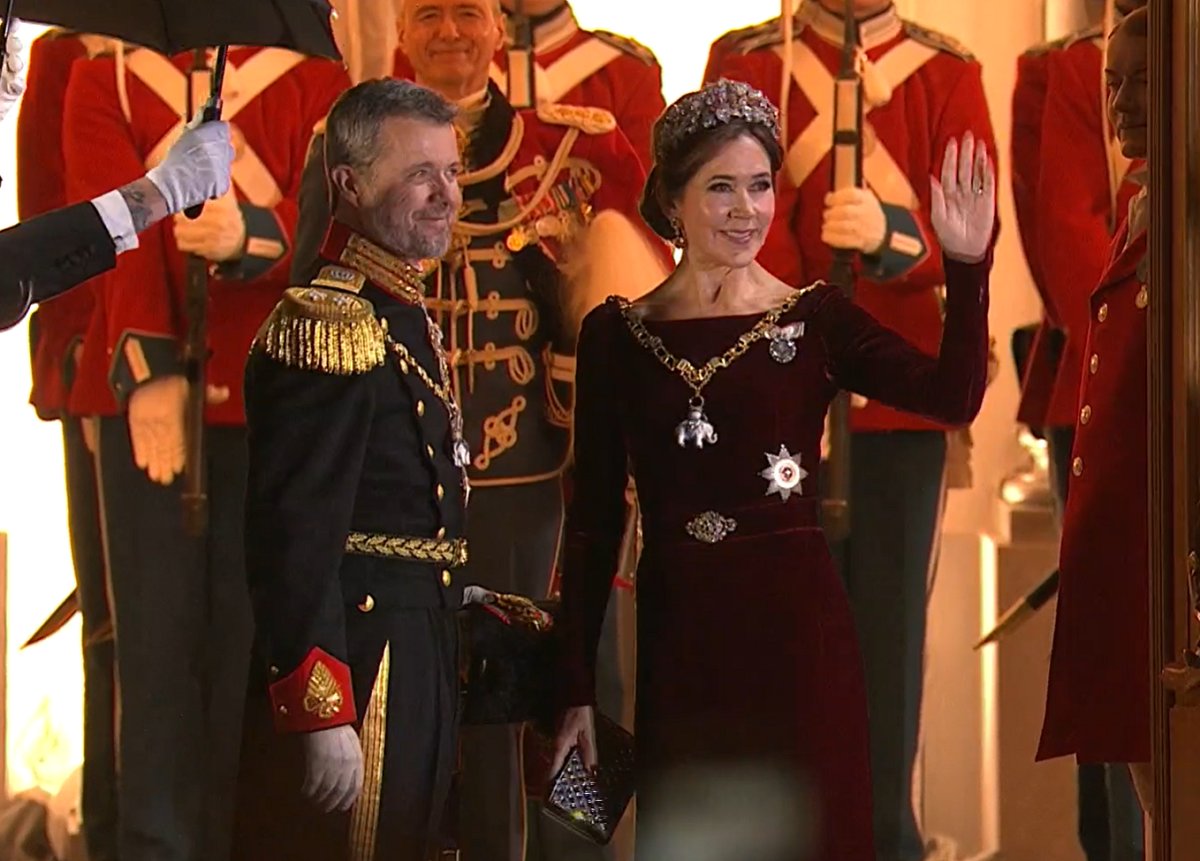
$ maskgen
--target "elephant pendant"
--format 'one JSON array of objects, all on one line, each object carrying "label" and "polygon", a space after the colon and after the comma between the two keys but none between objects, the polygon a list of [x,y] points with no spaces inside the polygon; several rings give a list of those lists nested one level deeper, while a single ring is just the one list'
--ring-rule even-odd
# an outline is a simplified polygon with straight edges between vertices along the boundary
[{"label": "elephant pendant", "polygon": [[690,446],[702,449],[705,444],[716,444],[718,437],[714,427],[708,419],[703,410],[704,402],[702,398],[695,398],[689,403],[687,418],[678,424],[676,428],[676,439],[679,446],[685,448]]}]

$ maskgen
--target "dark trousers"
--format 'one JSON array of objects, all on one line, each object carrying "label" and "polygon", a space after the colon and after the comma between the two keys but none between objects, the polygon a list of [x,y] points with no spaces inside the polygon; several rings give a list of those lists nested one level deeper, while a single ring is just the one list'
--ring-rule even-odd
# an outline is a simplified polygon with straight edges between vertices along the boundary
[{"label": "dark trousers", "polygon": [[243,529],[247,460],[244,428],[207,429],[209,516],[207,536],[193,539],[184,531],[180,479],[167,488],[150,481],[134,462],[125,418],[101,419],[98,466],[111,579],[119,690],[120,861],[225,861],[228,855],[252,625],[244,566]]},{"label": "dark trousers", "polygon": [[[463,861],[522,861],[526,858],[547,861],[604,857],[593,847],[541,814],[534,803],[528,804],[524,787],[522,727],[518,726],[463,727],[460,735],[461,767],[457,832]],[[559,552],[564,511],[561,482],[554,480],[527,485],[474,489],[469,505],[467,531],[471,560],[462,573],[464,583],[539,598],[546,596]],[[605,688],[620,687],[614,635],[607,635],[614,658],[606,663]]]},{"label": "dark trousers", "polygon": [[935,431],[854,432],[851,443],[850,537],[831,548],[849,594],[864,660],[869,712],[875,841],[878,861],[920,861],[925,851],[912,804],[914,762],[918,750],[928,587],[944,501],[945,433]]},{"label": "dark trousers", "polygon": [[[1087,763],[1077,766],[1078,816],[1078,838],[1088,861],[1140,861],[1144,855],[1142,813],[1126,764]],[[1074,427],[1054,427],[1045,430],[1050,453],[1049,464],[1052,482],[1061,513],[1064,508],[1069,487],[1071,456],[1074,437]]]},{"label": "dark trousers", "polygon": [[[441,845],[441,828],[454,769],[458,685],[457,623],[455,609],[387,609],[377,606],[369,613],[347,606],[347,647],[366,768],[362,800],[378,796],[378,816],[373,826],[352,820],[353,814],[322,814],[301,795],[305,764],[302,734],[280,734],[274,730],[264,664],[256,659],[248,697],[233,852],[236,861],[429,861]],[[376,682],[385,668],[381,660],[387,647],[386,683],[380,682],[381,702],[371,703]],[[376,779],[371,757],[381,756],[382,770]]]},{"label": "dark trousers", "polygon": [[84,442],[80,418],[68,417],[62,421],[69,532],[82,625],[84,684],[84,719],[82,797],[84,837],[90,861],[113,861],[117,860],[118,810],[116,760],[116,711],[113,639],[88,644],[110,619],[107,582],[94,461]]}]

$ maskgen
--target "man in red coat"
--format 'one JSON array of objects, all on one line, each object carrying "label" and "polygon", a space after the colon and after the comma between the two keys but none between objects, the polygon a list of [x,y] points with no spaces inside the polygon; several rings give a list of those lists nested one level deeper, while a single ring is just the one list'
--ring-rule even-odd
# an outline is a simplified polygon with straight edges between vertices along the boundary
[{"label": "man in red coat", "polygon": [[[85,341],[71,407],[82,415],[99,416],[99,477],[110,567],[120,686],[120,854],[122,861],[227,859],[251,631],[241,535],[246,463],[241,386],[244,362],[257,328],[286,289],[299,180],[310,132],[349,81],[342,66],[280,49],[232,48],[224,88],[224,117],[231,122],[236,152],[231,192],[207,204],[199,218],[157,224],[95,287],[96,305]],[[82,199],[135,177],[160,158],[191,112],[186,100],[191,54],[169,58],[141,49],[76,63],[68,89],[64,141],[69,194]],[[180,475],[184,462],[184,415],[188,389],[181,362],[181,344],[186,328],[184,293],[187,254],[197,255],[208,279],[208,402],[205,432],[209,522],[206,536],[196,539],[184,531]]]},{"label": "man in red coat", "polygon": [[[1143,808],[1149,809],[1150,719],[1147,462],[1146,311],[1150,298],[1147,280],[1147,191],[1144,187],[1128,204],[1127,217],[1112,242],[1107,263],[1089,300],[1089,323],[1083,363],[1060,556],[1061,579],[1045,715],[1038,759],[1073,754],[1079,763],[1129,763]],[[1126,17],[1109,41],[1105,70],[1108,110],[1124,156],[1134,160],[1147,156],[1147,15],[1143,8]]]},{"label": "man in red coat", "polygon": [[[876,844],[880,861],[918,861],[925,851],[912,806],[912,776],[918,744],[928,579],[934,563],[943,500],[947,428],[869,402],[852,409],[851,476],[851,536],[835,550],[848,589],[863,649],[870,708]],[[940,290],[945,280],[929,221],[930,176],[936,174],[947,142],[971,131],[994,155],[995,145],[978,62],[955,42],[900,18],[891,0],[853,0],[863,49],[864,137],[863,164],[865,183],[882,202],[910,208],[921,226],[929,253],[903,276],[879,283],[880,270],[865,265],[856,273],[855,301],[931,355],[936,354],[942,331]],[[777,193],[777,215],[759,260],[777,276],[796,286],[829,275],[833,251],[821,241],[821,218],[830,185],[834,79],[841,64],[843,28],[841,0],[805,0],[795,15],[789,92],[781,104],[783,39],[779,19],[723,36],[713,46],[706,76],[744,80],[768,94],[787,114],[787,157]],[[904,242],[890,250],[903,254]]]},{"label": "man in red coat", "polygon": [[[74,377],[76,358],[92,311],[92,297],[89,289],[79,289],[41,304],[31,318],[29,327],[32,364],[31,402],[41,420],[62,422],[69,534],[82,624],[84,683],[84,758],[81,797],[84,810],[84,839],[91,861],[114,861],[117,857],[117,780],[115,756],[115,683],[112,639],[89,643],[109,621],[105,566],[93,459],[85,440],[84,420],[67,409],[67,397]],[[19,219],[23,220],[63,207],[70,202],[65,188],[62,137],[65,95],[74,62],[104,47],[102,37],[50,29],[31,46],[27,85],[17,123],[17,191]]]},{"label": "man in red coat", "polygon": [[[605,108],[616,117],[617,124],[633,146],[647,171],[650,165],[651,133],[654,122],[666,107],[662,92],[662,70],[652,52],[632,39],[606,31],[580,29],[569,3],[564,0],[524,0],[523,11],[531,20],[536,67],[535,91],[538,101]],[[496,54],[489,73],[503,91],[507,92],[507,53],[501,49]],[[401,47],[397,47],[393,77],[412,79],[414,72],[412,63]],[[510,14],[515,8],[514,0],[500,0],[501,7]]]},{"label": "man in red coat", "polygon": [[[1103,65],[1103,23],[1029,50],[1018,59],[1013,105],[1013,189],[1024,252],[1045,309],[1023,379],[1018,421],[1043,429],[1050,448],[1052,477],[1060,509],[1066,502],[1091,288],[1105,268],[1112,234],[1139,186],[1129,178],[1129,161],[1122,154],[1104,116]],[[1082,762],[1078,769],[1078,836],[1089,861],[1129,861],[1142,855],[1141,814],[1126,767]],[[1124,2],[1113,10],[1118,19],[1138,4]]]}]

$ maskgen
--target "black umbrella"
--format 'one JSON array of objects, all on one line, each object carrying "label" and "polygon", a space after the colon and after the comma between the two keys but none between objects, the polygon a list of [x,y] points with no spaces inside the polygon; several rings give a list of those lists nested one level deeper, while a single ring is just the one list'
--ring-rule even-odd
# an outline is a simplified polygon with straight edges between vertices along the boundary
[{"label": "black umbrella", "polygon": [[8,35],[8,23],[13,17],[111,37],[170,55],[193,49],[229,45],[280,47],[311,55],[341,59],[330,29],[331,6],[327,0],[6,0],[7,12],[4,17],[4,37]]}]

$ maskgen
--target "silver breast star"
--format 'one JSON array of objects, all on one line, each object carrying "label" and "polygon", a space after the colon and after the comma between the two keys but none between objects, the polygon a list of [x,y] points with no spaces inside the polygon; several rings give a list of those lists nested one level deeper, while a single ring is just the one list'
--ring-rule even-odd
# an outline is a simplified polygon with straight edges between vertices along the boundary
[{"label": "silver breast star", "polygon": [[769,482],[766,495],[778,493],[785,502],[793,491],[800,492],[801,481],[808,476],[807,471],[800,466],[799,459],[793,457],[785,446],[781,444],[778,455],[766,454],[769,466],[759,474]]}]

